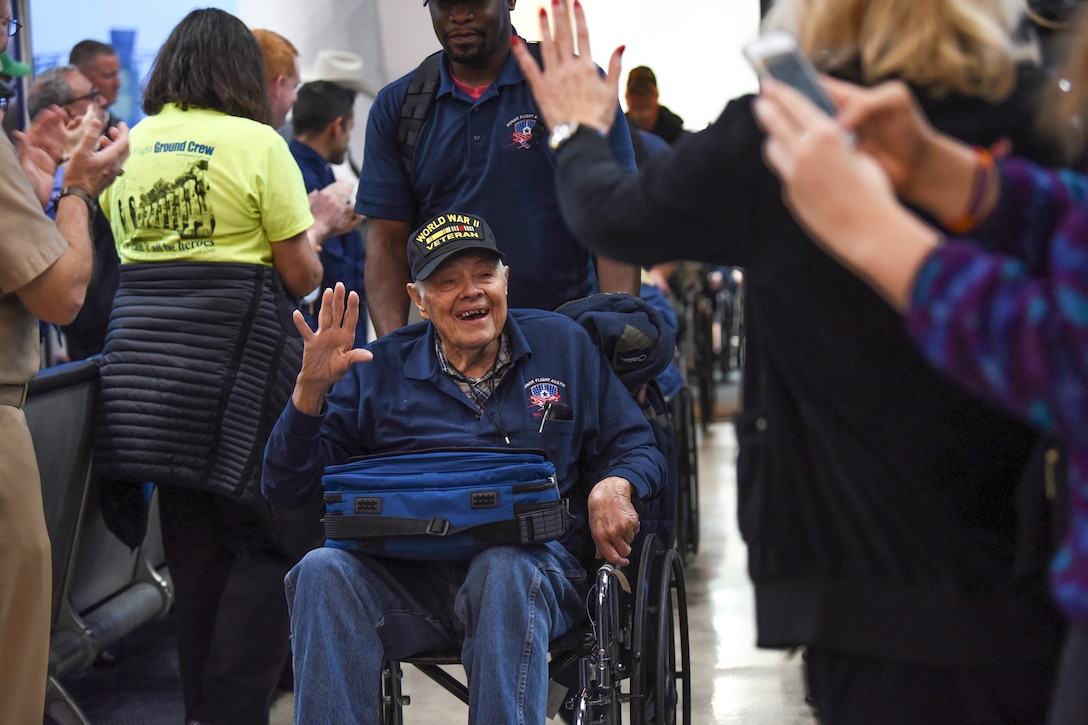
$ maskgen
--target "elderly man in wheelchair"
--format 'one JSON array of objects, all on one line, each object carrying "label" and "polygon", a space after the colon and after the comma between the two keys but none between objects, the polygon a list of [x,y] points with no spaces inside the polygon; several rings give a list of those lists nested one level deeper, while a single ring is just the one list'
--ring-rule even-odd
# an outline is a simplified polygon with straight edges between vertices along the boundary
[{"label": "elderly man in wheelchair", "polygon": [[[352,347],[359,300],[340,285],[325,291],[316,332],[295,312],[295,323],[305,341],[304,359],[291,400],[276,425],[266,450],[262,487],[268,500],[286,506],[313,505],[327,468],[356,457],[451,449],[539,450],[554,469],[558,492],[572,508],[559,529],[508,540],[499,537],[472,551],[454,544],[447,525],[430,522],[402,548],[384,548],[395,528],[384,528],[377,495],[355,499],[354,507],[388,537],[342,541],[311,551],[287,576],[296,685],[296,723],[375,723],[379,713],[379,683],[382,661],[459,648],[469,683],[469,718],[474,723],[540,723],[546,717],[549,643],[582,621],[589,584],[582,562],[594,554],[618,566],[626,565],[640,523],[631,499],[656,494],[666,478],[666,464],[643,413],[582,327],[568,317],[551,312],[507,309],[508,270],[485,221],[469,214],[450,213],[436,217],[408,238],[409,294],[425,321],[398,330],[361,349]],[[587,496],[579,493],[578,481],[595,482]],[[594,544],[583,547],[587,524]]]}]

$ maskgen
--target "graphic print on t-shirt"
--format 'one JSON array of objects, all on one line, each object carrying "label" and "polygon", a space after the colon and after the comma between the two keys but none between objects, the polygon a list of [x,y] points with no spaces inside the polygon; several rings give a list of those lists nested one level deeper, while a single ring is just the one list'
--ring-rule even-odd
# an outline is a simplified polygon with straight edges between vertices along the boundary
[{"label": "graphic print on t-shirt", "polygon": [[213,208],[207,199],[209,188],[206,178],[209,162],[206,158],[194,162],[180,175],[172,179],[159,179],[137,198],[129,194],[130,217],[134,208],[136,229],[149,229],[172,230],[184,239],[210,236],[214,231],[216,222]]},{"label": "graphic print on t-shirt", "polygon": [[130,133],[130,152],[125,171],[100,197],[103,212],[109,217],[121,263],[217,262],[272,265],[274,243],[295,238],[314,223],[301,173],[285,142],[273,128],[256,121],[211,110],[167,104],[159,113],[143,119]]}]

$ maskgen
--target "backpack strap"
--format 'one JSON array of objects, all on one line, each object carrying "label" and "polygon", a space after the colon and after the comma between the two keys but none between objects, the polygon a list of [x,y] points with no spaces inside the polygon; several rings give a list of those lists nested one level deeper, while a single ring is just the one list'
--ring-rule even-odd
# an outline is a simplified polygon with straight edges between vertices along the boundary
[{"label": "backpack strap", "polygon": [[409,85],[405,99],[401,109],[398,131],[398,145],[405,170],[410,176],[413,156],[423,124],[428,115],[440,84],[440,66],[442,51],[437,51],[423,60],[414,73]]},{"label": "backpack strap", "polygon": [[[429,114],[440,85],[442,51],[437,51],[423,60],[417,68],[412,77],[401,110],[397,136],[399,149],[405,172],[411,177],[414,154],[424,123]],[[540,42],[533,41],[527,43],[528,49],[538,64],[541,63]]]}]

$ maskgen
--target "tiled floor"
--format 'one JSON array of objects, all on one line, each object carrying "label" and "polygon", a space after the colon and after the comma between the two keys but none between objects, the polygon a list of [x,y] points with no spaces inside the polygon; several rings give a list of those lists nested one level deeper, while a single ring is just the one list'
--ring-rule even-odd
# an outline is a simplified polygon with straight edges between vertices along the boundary
[{"label": "tiled floor", "polygon": [[[735,524],[735,441],[731,422],[715,422],[701,435],[699,500],[700,550],[685,568],[691,650],[693,724],[812,725],[814,721],[804,701],[800,657],[755,649],[751,587],[745,573],[745,550]],[[118,661],[97,667],[71,683],[73,693],[94,724],[177,725],[183,717],[169,633],[160,623],[158,636],[118,651]],[[404,712],[407,725],[451,725],[465,722],[468,708],[413,669],[405,667],[404,691],[412,698]],[[276,702],[272,717],[272,725],[285,725],[294,719],[290,694]],[[734,391],[728,385],[718,404],[728,411]],[[173,666],[162,664],[172,656]]]}]

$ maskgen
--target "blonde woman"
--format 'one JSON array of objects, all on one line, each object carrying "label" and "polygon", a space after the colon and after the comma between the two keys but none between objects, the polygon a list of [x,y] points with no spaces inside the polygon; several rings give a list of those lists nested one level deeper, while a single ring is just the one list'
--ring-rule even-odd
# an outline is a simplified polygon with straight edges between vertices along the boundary
[{"label": "blonde woman", "polygon": [[[1084,176],[1043,169],[1013,157],[992,166],[977,151],[934,130],[917,110],[908,90],[892,83],[870,90],[838,84],[832,88],[844,112],[836,122],[781,88],[769,88],[757,108],[770,134],[766,156],[783,180],[792,209],[830,252],[901,310],[918,345],[931,363],[977,394],[993,400],[1063,439],[1067,447],[1068,525],[1062,546],[1051,562],[1051,590],[1071,624],[1048,722],[1059,725],[1088,722],[1084,685],[1088,676],[1088,446],[1083,435],[1088,422],[1085,352],[1088,348],[1088,267]],[[1064,139],[1069,158],[1081,157],[1088,136],[1078,121],[1088,109],[1088,14],[1084,14],[1062,76],[1069,83],[1045,107],[1047,124]],[[923,223],[899,203],[892,190],[939,220],[969,217],[973,223],[956,231]],[[841,141],[843,125],[849,126],[862,141],[856,148]]]},{"label": "blonde woman", "polygon": [[[779,183],[762,159],[763,135],[752,115],[752,96],[731,101],[716,122],[640,168],[638,176],[621,174],[601,139],[618,89],[621,51],[614,52],[606,78],[599,78],[589,58],[589,36],[581,6],[574,3],[575,29],[564,11],[555,18],[555,37],[543,21],[543,70],[519,47],[514,47],[548,126],[568,136],[556,152],[559,197],[571,229],[595,251],[645,266],[677,257],[745,268],[747,335],[742,414],[737,418],[739,515],[755,591],[759,645],[776,648],[807,647],[807,679],[822,723],[1031,723],[1043,720],[1060,644],[1062,620],[1049,601],[1042,556],[1018,497],[1041,504],[1042,487],[1018,489],[1038,435],[1027,425],[972,397],[931,368],[918,352],[895,309],[814,245],[783,205]],[[918,90],[920,102],[938,127],[981,147],[997,144],[1042,158],[1050,146],[1032,132],[1033,80],[1008,38],[1014,21],[1005,3],[962,0],[779,0],[767,25],[794,29],[818,66],[859,82],[900,77]],[[571,53],[576,33],[581,55]]]}]

